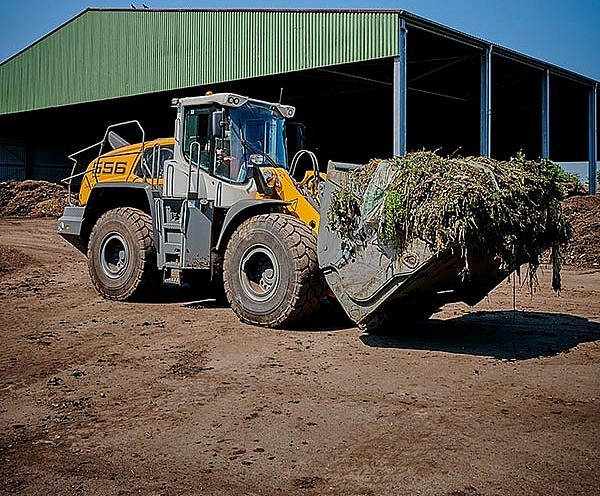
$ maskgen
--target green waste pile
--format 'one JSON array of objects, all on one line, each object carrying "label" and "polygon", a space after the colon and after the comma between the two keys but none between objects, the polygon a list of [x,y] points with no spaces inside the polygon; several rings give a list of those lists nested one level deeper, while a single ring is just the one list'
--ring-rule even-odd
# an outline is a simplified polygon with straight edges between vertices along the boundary
[{"label": "green waste pile", "polygon": [[553,289],[560,291],[561,253],[572,235],[572,229],[562,210],[560,202],[566,195],[564,174],[558,165],[548,160],[530,161],[521,155],[509,161],[500,161],[484,157],[445,158],[432,152],[423,151],[385,160],[373,159],[365,166],[350,173],[347,186],[334,192],[328,216],[331,226],[338,231],[348,249],[357,249],[368,230],[376,229],[380,243],[402,252],[415,238],[424,241],[435,254],[447,249],[459,250],[464,264],[463,277],[469,277],[469,261],[473,255],[498,257],[502,268],[508,271],[519,270],[521,264],[528,263],[527,277],[531,287],[535,284],[540,255],[550,247],[553,270]]}]

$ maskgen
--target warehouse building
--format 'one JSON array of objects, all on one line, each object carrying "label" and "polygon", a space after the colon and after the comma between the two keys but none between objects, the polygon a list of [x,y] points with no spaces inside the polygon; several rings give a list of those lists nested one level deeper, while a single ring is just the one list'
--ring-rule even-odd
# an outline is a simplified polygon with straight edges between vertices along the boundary
[{"label": "warehouse building", "polygon": [[[69,153],[99,140],[110,123],[133,119],[141,121],[147,138],[173,135],[175,111],[169,106],[172,98],[222,91],[230,91],[297,106],[296,120],[306,126],[307,146],[316,151],[322,165],[328,160],[358,162],[424,148],[465,155],[480,154],[507,159],[522,150],[529,157],[548,157],[560,163],[572,163],[585,179],[596,176],[598,103],[598,82],[586,77],[440,25],[404,11],[233,10],[144,10],[88,9],[0,65],[0,180],[29,178],[57,180],[70,174]],[[596,182],[591,180],[590,191],[595,192]]]}]

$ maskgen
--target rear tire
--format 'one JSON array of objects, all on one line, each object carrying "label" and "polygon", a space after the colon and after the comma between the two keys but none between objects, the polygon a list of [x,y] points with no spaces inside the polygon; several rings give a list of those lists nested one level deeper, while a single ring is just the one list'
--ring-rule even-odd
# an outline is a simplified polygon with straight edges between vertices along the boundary
[{"label": "rear tire", "polygon": [[241,224],[229,240],[225,254],[223,271],[225,293],[232,308],[242,321],[250,324],[273,327],[288,325],[312,314],[319,306],[324,290],[324,280],[317,263],[317,240],[312,230],[298,219],[289,215],[278,213],[272,213],[253,217]]},{"label": "rear tire", "polygon": [[88,245],[88,266],[93,285],[104,298],[115,300],[125,300],[141,296],[157,288],[161,281],[161,273],[157,268],[151,217],[139,209],[128,207],[121,207],[106,212],[98,219],[92,231]]}]

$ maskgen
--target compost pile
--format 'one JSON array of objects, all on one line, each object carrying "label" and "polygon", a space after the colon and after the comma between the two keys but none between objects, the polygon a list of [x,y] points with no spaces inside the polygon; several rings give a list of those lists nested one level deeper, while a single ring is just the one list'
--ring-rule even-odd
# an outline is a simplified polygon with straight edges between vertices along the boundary
[{"label": "compost pile", "polygon": [[68,193],[66,188],[58,184],[45,181],[31,180],[15,181],[0,182],[0,216],[7,217],[57,217],[61,215],[65,206],[68,204]]},{"label": "compost pile", "polygon": [[551,262],[553,266],[553,288],[559,292],[562,253],[572,234],[572,229],[562,210],[561,201],[567,194],[566,186],[560,179],[561,169],[549,160],[530,161],[521,156],[509,161],[499,161],[484,157],[446,158],[431,152],[422,151],[386,160],[373,159],[365,166],[350,173],[347,186],[334,192],[328,214],[330,225],[339,232],[349,250],[358,248],[369,229],[376,229],[381,244],[403,251],[415,239],[422,239],[435,254],[448,249],[459,250],[464,264],[462,276],[469,277],[469,261],[474,254],[499,257],[502,268],[508,271],[518,270],[521,264],[528,263],[528,280],[532,287],[535,283],[540,254],[551,246]]},{"label": "compost pile", "polygon": [[582,268],[600,268],[600,194],[591,196],[574,196],[563,201],[563,207],[566,215],[573,227],[573,238],[564,253],[564,260],[566,264],[573,265]]}]

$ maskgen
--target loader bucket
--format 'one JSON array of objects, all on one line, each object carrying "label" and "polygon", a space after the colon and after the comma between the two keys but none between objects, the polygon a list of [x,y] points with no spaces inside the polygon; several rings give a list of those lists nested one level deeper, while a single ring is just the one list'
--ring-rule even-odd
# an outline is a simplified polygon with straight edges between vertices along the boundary
[{"label": "loader bucket", "polygon": [[459,250],[448,250],[434,254],[423,241],[417,240],[407,249],[401,252],[379,243],[376,228],[365,227],[363,235],[353,248],[344,245],[340,236],[330,225],[328,215],[332,194],[335,190],[346,186],[349,172],[359,165],[328,162],[327,180],[322,185],[321,193],[320,222],[318,236],[318,254],[319,264],[330,288],[350,318],[359,325],[369,328],[373,328],[410,320],[426,318],[446,303],[463,301],[473,306],[482,299],[509,274],[501,269],[499,262],[491,257],[470,258],[469,277],[464,277],[462,272],[464,266]]}]

